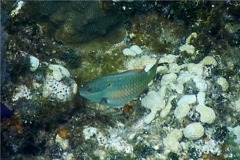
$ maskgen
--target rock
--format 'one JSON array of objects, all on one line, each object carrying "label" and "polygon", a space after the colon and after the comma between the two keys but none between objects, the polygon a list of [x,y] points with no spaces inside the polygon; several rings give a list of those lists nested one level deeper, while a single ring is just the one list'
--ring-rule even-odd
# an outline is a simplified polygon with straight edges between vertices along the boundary
[{"label": "rock", "polygon": [[201,60],[199,64],[201,64],[205,66],[207,65],[211,65],[216,66],[217,65],[217,61],[211,56],[206,56],[202,61]]},{"label": "rock", "polygon": [[89,140],[90,139],[97,134],[97,129],[98,128],[85,126],[83,130],[83,135],[85,140]]},{"label": "rock", "polygon": [[206,96],[205,92],[199,92],[197,95],[197,100],[199,105],[204,105],[205,99],[205,94]]},{"label": "rock", "polygon": [[161,82],[161,86],[167,85],[176,81],[177,75],[174,73],[168,73],[170,74],[166,74],[162,77]]},{"label": "rock", "polygon": [[181,97],[177,104],[180,105],[188,104],[192,104],[196,102],[196,96],[194,95],[185,95]]},{"label": "rock", "polygon": [[43,93],[43,97],[46,98],[50,96],[51,96],[51,100],[57,99],[57,100],[65,102],[64,101],[70,100],[71,94],[70,88],[66,85],[58,81],[54,80],[51,80],[49,81],[48,82],[44,84]]},{"label": "rock", "polygon": [[73,96],[77,93],[77,85],[75,81],[70,77],[70,74],[68,70],[62,66],[60,65],[56,65],[50,64],[49,67],[53,72],[47,73],[45,82],[44,82],[43,86],[43,90],[42,94],[44,98],[48,98],[49,97],[51,101],[55,101],[64,102],[72,100]]},{"label": "rock", "polygon": [[165,66],[158,66],[157,69],[157,73],[165,74],[170,72],[169,71],[167,67]]},{"label": "rock", "polygon": [[174,114],[177,119],[181,119],[185,117],[189,112],[191,107],[190,104],[192,104],[196,102],[196,96],[194,95],[185,95],[181,97],[177,104],[178,105],[175,110],[174,113]]},{"label": "rock", "polygon": [[72,87],[73,94],[76,94],[78,90],[78,86],[75,82],[74,84],[73,82]]},{"label": "rock", "polygon": [[137,54],[141,54],[143,51],[140,47],[136,45],[133,45],[129,48]]},{"label": "rock", "polygon": [[207,84],[205,80],[203,79],[201,79],[203,78],[199,76],[195,76],[191,79],[195,82],[197,88],[198,88],[199,91],[202,92],[200,91],[205,92],[207,89]]},{"label": "rock", "polygon": [[126,48],[122,51],[124,55],[129,56],[136,56],[138,54],[136,52],[128,48]]},{"label": "rock", "polygon": [[159,60],[159,63],[171,63],[176,62],[176,61],[178,57],[177,55],[169,54],[165,55]]},{"label": "rock", "polygon": [[16,8],[13,10],[12,10],[10,15],[12,16],[10,17],[14,17],[19,14],[21,9],[22,9],[25,4],[25,2],[21,0],[20,0],[16,2]]},{"label": "rock", "polygon": [[143,98],[141,102],[142,102],[142,105],[146,108],[151,109],[156,108],[161,109],[162,107],[161,102],[162,102],[158,93],[159,92],[151,91],[149,92],[148,93],[144,98]]},{"label": "rock", "polygon": [[235,111],[240,112],[240,97],[237,101],[233,102],[234,110],[237,110]]},{"label": "rock", "polygon": [[124,28],[120,26],[124,21],[124,15],[119,11],[115,10],[115,13],[110,12],[106,12],[100,1],[71,1],[67,2],[63,1],[28,1],[29,9],[29,16],[33,18],[36,22],[41,24],[44,29],[45,35],[54,35],[55,39],[65,44],[72,45],[78,45],[89,42],[92,42],[96,39],[98,39],[98,43],[103,44],[100,46],[106,45],[106,42],[112,43],[113,42],[115,43],[123,39],[125,35],[119,34],[119,28]]},{"label": "rock", "polygon": [[173,130],[168,134],[166,138],[163,139],[164,146],[168,148],[171,151],[175,153],[179,153],[181,148],[181,146],[179,142],[179,141],[182,137],[182,135],[183,135],[181,130],[175,129]]},{"label": "rock", "polygon": [[200,113],[200,118],[201,122],[211,124],[213,123],[216,117],[215,113],[213,109],[204,105],[199,105],[196,107],[196,111]]},{"label": "rock", "polygon": [[195,52],[195,47],[192,45],[190,45],[190,42],[192,38],[197,38],[197,33],[193,32],[195,33],[193,33],[186,39],[186,43],[183,45],[179,47],[179,49],[181,52],[185,51],[189,54],[194,54]]},{"label": "rock", "polygon": [[181,67],[176,64],[178,63],[170,63],[169,66],[169,71],[172,73],[179,73],[179,72],[181,68]]},{"label": "rock", "polygon": [[153,65],[154,66],[156,63],[156,58],[153,58],[147,55],[144,55],[139,58],[136,58],[129,61],[125,64],[127,69],[128,70],[139,69],[143,69],[147,72],[148,70],[146,69],[151,69]]},{"label": "rock", "polygon": [[231,127],[226,128],[236,136],[236,138],[234,140],[235,143],[239,145],[240,145],[240,126],[237,126],[233,128]]},{"label": "rock", "polygon": [[20,85],[22,86],[18,86],[16,89],[17,92],[14,96],[13,94],[12,101],[16,101],[20,99],[20,98],[24,98],[28,100],[32,98],[32,96],[30,90],[31,89],[28,89],[26,85]]},{"label": "rock", "polygon": [[229,85],[226,79],[222,77],[220,77],[217,79],[217,83],[221,86],[223,91],[226,91],[228,89]]},{"label": "rock", "polygon": [[163,109],[162,110],[160,114],[161,117],[163,118],[167,116],[169,114],[172,107],[172,100],[178,96],[175,95],[173,96],[171,96],[168,100],[168,102],[165,108]]},{"label": "rock", "polygon": [[203,73],[203,66],[200,64],[189,63],[188,65],[187,63],[187,66],[189,73],[197,75],[202,75]]},{"label": "rock", "polygon": [[174,111],[174,114],[177,119],[183,119],[189,112],[191,107],[189,106],[191,105],[186,104],[182,104],[177,107],[176,108]]},{"label": "rock", "polygon": [[192,32],[194,33],[190,33],[192,34],[190,35],[189,36],[186,40],[186,44],[189,44],[191,41],[191,39],[196,38],[198,37],[196,36],[198,36],[196,32]]},{"label": "rock", "polygon": [[60,65],[58,65],[51,64],[49,65],[49,69],[50,69],[54,72],[52,73],[55,80],[59,81],[63,79],[65,77],[69,77],[70,75],[69,71],[64,67]]},{"label": "rock", "polygon": [[151,91],[142,99],[142,101],[141,102],[144,107],[151,110],[151,113],[149,114],[145,117],[144,118],[144,122],[147,124],[152,123],[150,122],[154,119],[157,112],[158,111],[164,108],[165,106],[165,102],[160,96],[158,93],[159,92]]},{"label": "rock", "polygon": [[170,85],[172,90],[175,90],[178,94],[182,94],[184,92],[184,88],[183,84],[179,83],[176,84],[172,83]]},{"label": "rock", "polygon": [[191,55],[195,53],[195,47],[193,45],[186,44],[182,45],[179,49],[181,52],[185,51],[189,54],[191,54]]},{"label": "rock", "polygon": [[179,75],[177,79],[177,82],[180,84],[184,84],[191,80],[193,77],[193,75],[188,73],[183,73]]},{"label": "rock", "polygon": [[31,64],[30,70],[33,72],[36,71],[39,65],[39,59],[33,56],[29,56],[30,60],[30,64]]},{"label": "rock", "polygon": [[43,88],[43,92],[42,94],[44,98],[48,98],[49,97],[51,101],[55,101],[55,100],[60,102],[64,102],[72,100],[73,96],[77,93],[76,90],[77,85],[74,80],[69,78],[67,82],[63,83],[62,81],[58,81],[53,78],[52,75],[47,75],[46,82],[45,80]]},{"label": "rock", "polygon": [[186,138],[190,140],[196,140],[200,138],[204,135],[204,129],[202,125],[200,124],[202,123],[192,123],[188,125],[187,125],[184,130],[183,133]]},{"label": "rock", "polygon": [[57,134],[56,137],[55,142],[59,144],[62,149],[65,150],[69,148],[69,140],[68,139],[64,139],[59,136],[59,134]]},{"label": "rock", "polygon": [[72,153],[64,152],[63,156],[62,154],[62,159],[65,160],[75,160],[74,154]]},{"label": "rock", "polygon": [[148,115],[144,117],[144,123],[149,124],[152,122],[155,117],[157,113],[157,110],[153,110],[155,109],[151,110],[151,111]]},{"label": "rock", "polygon": [[240,145],[240,126],[236,126],[235,128],[234,126],[233,132],[235,136],[236,134],[236,139],[234,139],[234,142]]}]

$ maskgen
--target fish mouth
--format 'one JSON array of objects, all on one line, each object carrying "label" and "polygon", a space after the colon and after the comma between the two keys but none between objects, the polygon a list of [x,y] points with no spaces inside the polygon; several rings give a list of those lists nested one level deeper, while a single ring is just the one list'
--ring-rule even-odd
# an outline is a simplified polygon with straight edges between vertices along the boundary
[{"label": "fish mouth", "polygon": [[81,96],[82,95],[90,94],[90,92],[79,92]]},{"label": "fish mouth", "polygon": [[89,94],[91,92],[83,91],[80,90],[79,93],[80,95]]},{"label": "fish mouth", "polygon": [[79,89],[80,96],[82,94],[89,94],[99,92],[101,91],[101,89],[91,88],[83,88]]},{"label": "fish mouth", "polygon": [[94,93],[86,90],[80,89],[79,91],[80,95],[89,94]]}]

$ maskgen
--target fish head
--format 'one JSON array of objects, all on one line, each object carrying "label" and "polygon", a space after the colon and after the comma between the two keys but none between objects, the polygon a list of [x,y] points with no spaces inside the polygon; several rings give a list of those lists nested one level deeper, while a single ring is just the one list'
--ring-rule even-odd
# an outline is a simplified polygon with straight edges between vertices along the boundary
[{"label": "fish head", "polygon": [[107,83],[106,82],[104,79],[99,79],[95,80],[87,84],[81,88],[80,87],[79,93],[80,91],[80,95],[89,100],[96,103],[100,103],[101,101],[105,96],[108,91],[108,90],[111,86],[111,84]]}]

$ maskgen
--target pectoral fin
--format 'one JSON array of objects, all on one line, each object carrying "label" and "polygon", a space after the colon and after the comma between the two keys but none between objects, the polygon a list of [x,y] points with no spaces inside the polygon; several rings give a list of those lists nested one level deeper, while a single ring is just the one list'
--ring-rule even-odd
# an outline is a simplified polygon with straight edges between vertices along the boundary
[{"label": "pectoral fin", "polygon": [[108,102],[106,97],[103,97],[100,102],[99,105],[107,105]]}]

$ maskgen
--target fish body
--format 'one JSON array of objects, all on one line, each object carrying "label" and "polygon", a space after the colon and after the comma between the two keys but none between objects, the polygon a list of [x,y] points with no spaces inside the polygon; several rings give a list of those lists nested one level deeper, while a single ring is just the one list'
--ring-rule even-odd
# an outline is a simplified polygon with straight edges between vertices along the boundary
[{"label": "fish body", "polygon": [[80,95],[93,102],[97,103],[101,103],[103,102],[112,107],[117,108],[123,107],[124,105],[132,100],[136,97],[148,86],[149,82],[153,79],[156,74],[157,64],[155,64],[147,73],[144,69],[140,70],[131,70],[120,73],[104,76],[93,81],[86,85],[82,88],[80,90]]},{"label": "fish body", "polygon": [[1,102],[0,108],[1,116],[1,121],[4,119],[10,118],[14,115],[14,111],[10,109],[5,105]]}]

